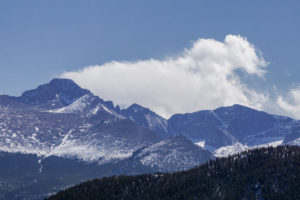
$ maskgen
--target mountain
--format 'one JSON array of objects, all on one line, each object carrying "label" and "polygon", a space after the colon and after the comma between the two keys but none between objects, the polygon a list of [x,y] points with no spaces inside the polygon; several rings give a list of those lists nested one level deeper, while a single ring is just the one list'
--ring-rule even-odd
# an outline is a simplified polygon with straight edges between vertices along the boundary
[{"label": "mountain", "polygon": [[[171,171],[188,169],[215,157],[212,154],[195,145],[182,136],[177,136],[163,140],[166,128],[166,120],[147,109],[137,105],[121,110],[110,101],[105,101],[87,90],[81,88],[71,80],[63,79],[55,79],[30,91],[25,92],[19,97],[13,97],[5,95],[0,95],[0,163],[6,163],[0,166],[0,189],[1,193],[0,199],[40,199],[52,193],[88,179],[118,174],[131,174],[150,173],[158,171]],[[141,119],[143,118],[149,121],[143,124]],[[134,112],[137,107],[141,108],[138,112]],[[149,157],[154,162],[149,164]]]},{"label": "mountain", "polygon": [[70,199],[75,200],[84,199],[88,200],[97,199],[160,199],[171,200],[182,199],[243,199],[247,200],[254,199],[300,199],[300,183],[299,179],[300,175],[300,148],[295,146],[280,146],[276,148],[271,147],[247,151],[227,158],[220,158],[187,171],[178,172],[170,174],[161,173],[140,175],[136,176],[116,176],[88,181],[60,192],[57,194],[47,199],[50,200],[61,200]]},{"label": "mountain", "polygon": [[85,161],[107,162],[117,159],[130,157],[134,151],[145,146],[155,143],[161,140],[155,133],[150,130],[140,126],[106,106],[107,102],[94,95],[89,91],[81,88],[72,81],[64,79],[55,79],[46,84],[42,85],[35,89],[25,92],[19,97],[2,97],[4,104],[0,104],[1,117],[0,120],[0,150],[10,152],[35,153],[41,156],[46,157],[51,155],[64,156],[74,156]]},{"label": "mountain", "polygon": [[300,132],[299,121],[286,117],[273,115],[239,105],[224,107],[213,110],[207,110],[184,114],[176,114],[167,120],[147,108],[134,104],[125,109],[121,109],[110,101],[105,101],[88,90],[81,88],[71,80],[65,79],[55,79],[30,91],[26,91],[19,97],[13,97],[5,95],[0,95],[0,163],[6,163],[0,167],[0,190],[4,199],[38,199],[60,190],[88,179],[112,175],[164,172],[170,172],[186,170],[213,159],[253,148],[258,148],[264,146],[284,144],[299,144]]},{"label": "mountain", "polygon": [[[181,134],[198,145],[212,152],[217,156],[225,156],[239,152],[250,148],[254,148],[262,146],[275,146],[283,143],[284,139],[293,132],[295,132],[295,128],[299,122],[291,118],[283,116],[279,116],[270,114],[240,105],[236,105],[218,108],[214,110],[204,110],[192,113],[182,114],[176,114],[172,116],[167,120],[161,117],[147,108],[145,108],[137,104],[133,104],[126,109],[122,109],[119,113],[127,117],[136,123],[142,126],[150,129],[156,132],[161,137],[165,139],[176,135]],[[300,137],[300,131],[298,131]]]},{"label": "mountain", "polygon": [[291,118],[273,115],[239,105],[224,107],[213,110],[206,110],[184,114],[176,114],[167,120],[148,109],[137,104],[132,105],[125,109],[116,108],[111,101],[106,101],[94,95],[88,90],[81,88],[71,80],[65,79],[53,79],[53,80],[34,89],[23,93],[20,97],[0,96],[0,109],[1,113],[0,124],[0,151],[34,153],[44,156],[54,155],[61,156],[76,156],[82,160],[89,161],[109,162],[116,159],[128,158],[137,150],[173,136],[181,134],[193,142],[219,156],[224,156],[238,152],[242,150],[263,145],[280,145],[284,139],[287,143],[298,134],[296,127],[299,122]]},{"label": "mountain", "polygon": [[156,132],[160,137],[167,138],[171,135],[168,134],[167,125],[167,120],[153,112],[149,109],[141,106],[137,104],[133,104],[126,109],[124,109],[120,110],[120,114],[121,114],[127,117],[133,121],[137,124],[141,126],[146,127]]},{"label": "mountain", "polygon": [[207,149],[213,151],[220,148],[237,144],[244,145],[248,147],[253,147],[281,141],[282,142],[286,136],[292,132],[294,126],[298,123],[296,120],[286,117],[269,114],[265,112],[259,111],[240,105],[235,105],[227,107],[223,107],[213,110],[206,110],[193,113],[183,114],[174,114],[168,121],[168,131],[173,134],[182,134],[190,140],[203,146]]}]

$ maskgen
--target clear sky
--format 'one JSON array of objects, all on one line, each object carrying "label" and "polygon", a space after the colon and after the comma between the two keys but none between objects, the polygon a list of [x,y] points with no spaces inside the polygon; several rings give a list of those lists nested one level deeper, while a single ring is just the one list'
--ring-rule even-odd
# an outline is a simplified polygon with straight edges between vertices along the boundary
[{"label": "clear sky", "polygon": [[[12,95],[20,95],[22,91],[32,88],[66,72],[81,70],[90,65],[102,65],[113,60],[121,62],[153,59],[160,60],[181,54],[184,49],[192,48],[193,42],[201,38],[209,38],[222,42],[228,34],[244,37],[261,52],[265,61],[269,63],[265,70],[266,74],[259,81],[255,78],[240,74],[239,79],[255,90],[263,89],[271,96],[278,92],[283,97],[288,94],[292,95],[289,102],[297,106],[298,85],[300,84],[300,66],[299,62],[300,42],[300,1],[296,0],[263,0],[243,1],[239,0],[217,1],[212,0],[208,1],[192,0],[183,1],[175,0],[119,0],[96,1],[90,0],[32,0],[20,1],[0,0],[0,93]],[[296,92],[293,97],[292,91]]]}]

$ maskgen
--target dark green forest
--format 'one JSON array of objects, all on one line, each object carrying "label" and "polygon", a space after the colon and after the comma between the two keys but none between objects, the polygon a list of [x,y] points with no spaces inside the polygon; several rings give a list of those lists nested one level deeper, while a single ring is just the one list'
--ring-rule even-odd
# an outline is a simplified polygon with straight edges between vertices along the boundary
[{"label": "dark green forest", "polygon": [[127,200],[138,199],[148,200],[159,199],[167,199],[171,200],[182,199],[205,199],[209,200],[214,199],[276,199],[300,199],[300,147],[292,146],[281,146],[274,148],[272,147],[250,150],[225,158],[218,158],[193,169],[169,174],[165,173],[161,173],[132,176],[114,176],[88,181],[60,192],[55,195],[48,198],[48,200],[72,200],[119,199]]}]

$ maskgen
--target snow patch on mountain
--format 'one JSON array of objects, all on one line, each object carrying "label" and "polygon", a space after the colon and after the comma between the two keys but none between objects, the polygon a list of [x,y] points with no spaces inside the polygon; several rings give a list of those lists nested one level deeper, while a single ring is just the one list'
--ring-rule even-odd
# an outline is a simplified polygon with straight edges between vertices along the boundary
[{"label": "snow patch on mountain", "polygon": [[80,159],[81,160],[88,162],[92,162],[99,161],[99,163],[103,164],[116,159],[122,159],[130,157],[134,151],[133,149],[129,150],[130,151],[125,151],[121,148],[115,148],[115,146],[110,148],[107,146],[101,146],[97,145],[92,142],[86,142],[74,140],[67,140],[62,144],[54,148],[48,155],[49,156],[53,155],[63,157],[76,157]]},{"label": "snow patch on mountain", "polygon": [[91,94],[86,94],[79,98],[71,104],[67,106],[57,109],[48,110],[48,112],[57,113],[72,113],[83,114],[89,117],[93,116],[91,115],[96,115],[98,112],[103,111],[115,117],[121,119],[122,119],[126,118],[122,116],[114,111],[111,110],[101,103],[103,101]]},{"label": "snow patch on mountain", "polygon": [[15,153],[30,154],[34,154],[38,156],[39,157],[43,157],[48,155],[48,151],[43,149],[38,149],[33,146],[29,145],[26,145],[12,144],[10,145],[0,146],[0,151],[4,152]]},{"label": "snow patch on mountain", "polygon": [[214,156],[219,157],[227,157],[227,156],[236,154],[241,152],[244,151],[251,149],[266,147],[271,147],[269,146],[276,147],[282,144],[283,142],[283,140],[277,140],[279,141],[275,141],[268,143],[252,146],[248,146],[240,143],[236,143],[232,145],[225,146],[215,150],[214,152]]},{"label": "snow patch on mountain", "polygon": [[249,147],[240,143],[235,143],[235,144],[222,147],[214,151],[214,155],[217,157],[227,157],[227,156],[235,154],[246,150],[250,148]]},{"label": "snow patch on mountain", "polygon": [[98,140],[87,137],[87,140],[82,140],[82,138],[78,138],[72,135],[72,130],[67,134],[66,134],[61,143],[61,144],[55,147],[49,152],[47,156],[51,156],[53,155],[63,157],[75,157],[81,160],[88,162],[93,162],[98,161],[100,165],[113,160],[120,159],[124,159],[130,157],[136,149],[134,148],[126,148],[126,145],[124,141],[120,141],[112,138],[108,135],[103,137],[103,140]]},{"label": "snow patch on mountain", "polygon": [[200,147],[203,148],[205,148],[205,141],[198,141],[200,142],[196,142],[195,144]]},{"label": "snow patch on mountain", "polygon": [[76,113],[83,112],[86,107],[89,106],[90,102],[90,95],[88,94],[86,94],[75,101],[71,104],[65,107],[59,108],[60,109],[49,110],[49,112],[60,113]]},{"label": "snow patch on mountain", "polygon": [[300,147],[300,137],[295,139],[294,140],[287,143],[289,145],[299,145]]},{"label": "snow patch on mountain", "polygon": [[254,146],[254,148],[268,147],[272,147],[270,146],[275,147],[276,147],[283,144],[283,140],[280,140],[276,141],[265,144]]}]

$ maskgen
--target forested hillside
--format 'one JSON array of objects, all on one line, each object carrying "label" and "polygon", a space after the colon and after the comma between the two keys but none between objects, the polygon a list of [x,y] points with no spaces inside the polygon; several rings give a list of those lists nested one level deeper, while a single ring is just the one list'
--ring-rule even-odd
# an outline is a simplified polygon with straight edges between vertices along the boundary
[{"label": "forested hillside", "polygon": [[100,199],[175,199],[273,199],[300,199],[300,147],[292,146],[280,146],[276,148],[273,147],[251,150],[226,158],[219,158],[187,171],[178,172],[170,174],[159,173],[134,176],[116,176],[89,181],[68,189],[48,198],[48,200],[54,200],[83,199],[87,200]]}]

